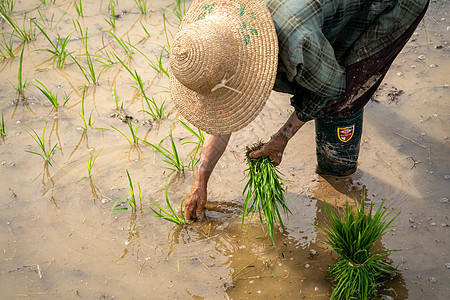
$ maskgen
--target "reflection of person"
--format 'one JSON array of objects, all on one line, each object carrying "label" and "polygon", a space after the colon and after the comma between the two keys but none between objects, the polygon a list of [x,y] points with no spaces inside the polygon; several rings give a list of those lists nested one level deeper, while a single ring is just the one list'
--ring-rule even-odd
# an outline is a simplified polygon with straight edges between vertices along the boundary
[{"label": "reflection of person", "polygon": [[362,128],[363,108],[380,84],[393,61],[414,31],[426,11],[429,0],[322,0],[266,0],[266,4],[261,0],[226,0],[215,3],[202,0],[194,0],[182,23],[171,49],[170,64],[172,97],[181,114],[191,123],[210,134],[202,147],[201,159],[190,194],[185,201],[185,216],[190,219],[202,216],[207,199],[207,182],[217,162],[223,153],[232,133],[245,127],[259,114],[267,99],[271,89],[292,94],[291,103],[295,111],[278,131],[261,149],[251,153],[250,157],[268,156],[276,166],[281,163],[283,152],[289,140],[307,121],[316,120],[316,148],[318,163],[317,172],[340,176],[352,174],[356,169]]}]

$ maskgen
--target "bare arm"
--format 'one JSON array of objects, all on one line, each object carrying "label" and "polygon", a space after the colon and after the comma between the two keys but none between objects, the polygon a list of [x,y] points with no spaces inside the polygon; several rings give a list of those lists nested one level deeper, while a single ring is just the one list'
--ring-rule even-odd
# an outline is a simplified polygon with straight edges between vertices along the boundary
[{"label": "bare arm", "polygon": [[211,174],[215,166],[227,147],[231,134],[226,135],[211,135],[207,137],[202,147],[200,163],[199,164],[190,193],[186,199],[184,206],[184,212],[185,218],[189,220],[203,217],[205,207],[207,200],[207,184]]},{"label": "bare arm", "polygon": [[250,153],[250,158],[257,158],[263,156],[268,156],[272,161],[275,166],[279,165],[281,162],[283,153],[286,146],[288,142],[305,123],[299,120],[295,112],[294,111],[286,122],[272,138],[259,150]]}]

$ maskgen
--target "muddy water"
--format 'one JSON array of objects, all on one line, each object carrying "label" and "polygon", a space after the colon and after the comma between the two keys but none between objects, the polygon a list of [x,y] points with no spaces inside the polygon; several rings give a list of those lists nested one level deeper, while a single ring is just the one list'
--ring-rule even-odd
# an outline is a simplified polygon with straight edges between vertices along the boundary
[{"label": "muddy water", "polygon": [[[396,227],[383,238],[379,247],[404,250],[390,255],[391,262],[398,267],[399,275],[383,287],[382,294],[398,299],[445,299],[449,292],[448,199],[450,195],[449,130],[449,29],[447,1],[433,2],[422,24],[396,61],[373,101],[367,104],[359,169],[354,175],[341,179],[321,177],[315,174],[314,124],[307,124],[289,144],[280,168],[289,181],[290,207],[294,214],[286,220],[286,231],[276,231],[274,247],[267,239],[254,239],[262,235],[260,226],[253,222],[246,233],[241,230],[243,161],[243,148],[251,141],[268,139],[286,119],[291,111],[288,96],[274,93],[260,116],[246,128],[234,135],[210,182],[206,221],[181,228],[153,217],[148,205],[150,198],[163,204],[165,184],[171,172],[158,154],[140,141],[139,147],[131,147],[126,138],[111,128],[116,127],[131,137],[126,124],[111,116],[115,107],[113,92],[116,85],[119,103],[139,123],[138,136],[156,144],[172,130],[181,157],[186,158],[195,146],[178,141],[183,137],[196,141],[177,121],[168,92],[168,78],[150,68],[148,60],[136,50],[129,60],[123,49],[107,34],[108,2],[83,1],[84,17],[78,17],[72,1],[61,1],[47,6],[32,0],[16,2],[13,15],[21,26],[25,13],[42,24],[37,7],[45,20],[44,28],[51,39],[73,33],[67,49],[86,67],[84,44],[71,20],[78,20],[84,32],[87,27],[89,52],[98,60],[113,51],[142,77],[147,94],[159,102],[166,100],[169,118],[157,123],[145,121],[148,116],[141,111],[147,108],[129,73],[119,64],[112,65],[101,74],[97,85],[88,84],[84,108],[87,120],[92,111],[92,125],[83,130],[81,95],[86,79],[70,58],[64,69],[53,69],[51,53],[36,50],[50,46],[42,34],[25,45],[23,69],[25,78],[37,78],[58,95],[61,104],[66,93],[71,95],[66,104],[55,110],[31,83],[20,98],[11,86],[16,86],[21,46],[19,39],[13,39],[16,58],[0,61],[0,106],[5,118],[6,137],[0,142],[0,221],[0,287],[4,299],[31,297],[38,299],[85,298],[138,298],[248,299],[257,298],[328,299],[332,285],[326,277],[327,266],[334,261],[335,255],[320,241],[322,237],[312,225],[325,221],[324,201],[341,208],[347,199],[360,198],[365,190],[368,198],[378,203],[387,196],[386,205],[401,214],[395,222]],[[169,42],[177,31],[177,19],[168,9],[175,9],[171,1],[152,1],[147,15],[141,15],[133,1],[121,0],[117,8],[117,36],[129,41],[154,62],[167,42],[163,24],[163,9],[166,13]],[[126,170],[130,173],[136,189],[139,181],[144,199],[135,212],[128,210],[110,218],[110,210],[116,201],[130,194]],[[193,171],[189,169],[170,182],[168,196],[178,208],[192,184]],[[46,148],[58,144],[58,149],[52,158],[52,166],[46,166],[41,158],[25,151],[41,151],[28,132],[35,130],[40,136],[45,128]],[[99,154],[89,180],[87,162],[92,153]],[[10,25],[1,22],[1,32],[11,32]],[[164,51],[161,62],[167,68],[168,56]],[[96,74],[103,68],[100,62],[94,61]],[[141,28],[145,25],[150,37]]]}]

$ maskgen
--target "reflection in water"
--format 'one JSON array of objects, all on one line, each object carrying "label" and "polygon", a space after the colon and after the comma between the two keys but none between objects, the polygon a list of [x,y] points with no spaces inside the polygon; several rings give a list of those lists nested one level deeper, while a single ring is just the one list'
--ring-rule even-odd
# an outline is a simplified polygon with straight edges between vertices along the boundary
[{"label": "reflection in water", "polygon": [[81,144],[83,140],[85,140],[86,148],[86,149],[90,149],[89,145],[88,144],[88,138],[87,129],[84,129],[80,138],[78,142],[74,148],[74,149],[70,155],[69,154],[69,159],[70,159],[79,147]]},{"label": "reflection in water", "polygon": [[89,177],[89,182],[93,198],[94,202],[102,197],[102,193],[101,192],[94,183],[94,182],[92,178],[93,177]]},{"label": "reflection in water", "polygon": [[43,188],[42,196],[46,195],[49,190],[50,192],[50,201],[54,204],[57,209],[59,207],[58,206],[54,197],[54,190],[55,182],[53,177],[50,173],[49,169],[49,165],[47,161],[44,162],[43,170],[40,174],[36,176],[33,180],[34,181],[40,177],[41,177],[41,181]]},{"label": "reflection in water", "polygon": [[56,136],[58,141],[58,147],[62,154],[63,155],[64,155],[61,141],[59,133],[59,125],[58,127],[59,121],[58,110],[59,109],[55,108],[55,114],[53,120],[52,127],[50,131],[49,138],[49,147],[52,143],[51,142],[51,138],[54,132]]}]

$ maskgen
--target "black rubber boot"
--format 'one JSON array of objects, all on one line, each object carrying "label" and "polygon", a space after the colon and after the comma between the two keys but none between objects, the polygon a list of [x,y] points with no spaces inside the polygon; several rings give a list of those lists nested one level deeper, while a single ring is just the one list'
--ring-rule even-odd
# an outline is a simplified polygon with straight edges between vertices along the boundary
[{"label": "black rubber boot", "polygon": [[355,172],[357,168],[357,163],[358,159],[362,132],[363,116],[363,108],[359,111],[349,116],[337,117],[326,116],[315,120],[316,127],[316,152],[318,165],[316,171],[319,174],[339,176],[346,176]]}]

